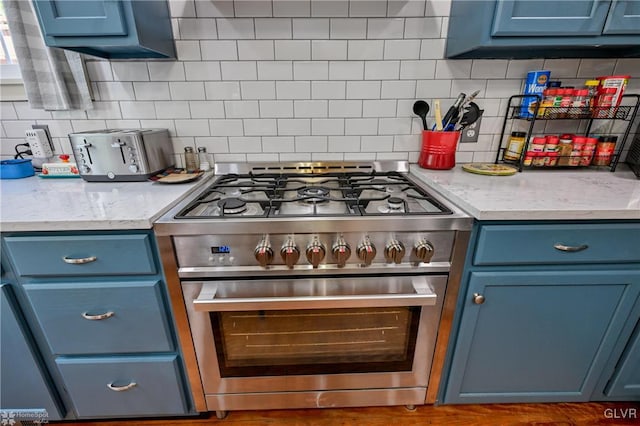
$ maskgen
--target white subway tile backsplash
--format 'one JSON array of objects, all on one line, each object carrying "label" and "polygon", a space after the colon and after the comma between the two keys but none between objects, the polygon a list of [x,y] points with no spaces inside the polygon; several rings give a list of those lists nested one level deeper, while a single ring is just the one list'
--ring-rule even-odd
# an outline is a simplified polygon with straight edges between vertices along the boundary
[{"label": "white subway tile backsplash", "polygon": [[[70,120],[38,120],[37,123],[39,125],[47,125],[51,134],[52,138],[60,138],[67,139],[69,134],[73,132]],[[12,153],[15,154],[15,152]]]},{"label": "white subway tile backsplash", "polygon": [[364,76],[365,80],[383,80],[398,79],[399,74],[400,70],[400,61],[366,61],[365,64],[365,74]]},{"label": "white subway tile backsplash", "polygon": [[262,152],[261,143],[260,137],[229,137],[229,151],[232,153],[255,153]]},{"label": "white subway tile backsplash", "polygon": [[480,79],[484,78],[489,79],[503,79],[505,78],[509,60],[473,60],[471,71],[471,78],[475,78]]},{"label": "white subway tile backsplash", "polygon": [[522,86],[522,80],[511,79],[507,79],[503,80],[487,80],[486,97],[505,97],[507,98],[514,94],[519,94]]},{"label": "white subway tile backsplash", "polygon": [[[139,122],[141,128],[164,128],[168,129],[171,137],[176,136],[175,121],[171,120],[166,119],[162,120],[152,119],[143,119]],[[107,120],[107,126],[112,127],[109,120]]]},{"label": "white subway tile backsplash", "polygon": [[420,59],[439,59],[443,58],[445,49],[445,39],[423,39],[421,42],[420,55]]},{"label": "white subway tile backsplash", "polygon": [[349,3],[349,16],[354,17],[382,17],[386,16],[387,10],[387,0],[350,0]]},{"label": "white subway tile backsplash", "polygon": [[243,124],[241,119],[230,119],[220,120],[214,119],[209,121],[210,131],[212,136],[240,136],[244,135]]},{"label": "white subway tile backsplash", "polygon": [[0,102],[0,116],[1,120],[13,120],[17,119],[17,114],[13,103],[9,102]]},{"label": "white subway tile backsplash", "polygon": [[156,101],[155,103],[156,115],[158,119],[175,119],[190,118],[191,116],[189,105],[188,101]]},{"label": "white subway tile backsplash", "polygon": [[420,40],[384,40],[384,60],[403,59],[420,59],[420,54],[421,44]]},{"label": "white subway tile backsplash", "polygon": [[240,84],[237,82],[223,81],[225,82],[205,82],[205,89],[206,99],[213,100],[241,99]]},{"label": "white subway tile backsplash", "polygon": [[404,38],[410,39],[414,38],[421,39],[433,39],[440,38],[442,19],[438,17],[424,17],[420,18],[406,18]]},{"label": "white subway tile backsplash", "polygon": [[450,96],[451,88],[451,80],[418,80],[416,83],[416,92],[415,97],[419,99],[430,99],[441,98]]},{"label": "white subway tile backsplash", "polygon": [[223,101],[189,101],[189,107],[192,118],[225,118],[225,112],[224,105]]},{"label": "white subway tile backsplash", "polygon": [[240,83],[241,95],[242,99],[275,99],[276,95],[275,86],[275,81],[244,81]]},{"label": "white subway tile backsplash", "polygon": [[404,152],[391,152],[387,153],[377,153],[376,158],[376,160],[381,161],[392,161],[390,160],[399,161],[408,161],[409,158],[408,153]]},{"label": "white subway tile backsplash", "polygon": [[393,146],[394,136],[362,136],[361,141],[361,150],[365,152],[389,152],[393,150]]},{"label": "white subway tile backsplash", "polygon": [[346,118],[345,121],[345,135],[378,135],[378,119],[374,118]]},{"label": "white subway tile backsplash", "polygon": [[379,99],[381,95],[381,81],[347,81],[347,99]]},{"label": "white subway tile backsplash", "polygon": [[[576,78],[580,62],[580,59],[545,59],[542,69],[551,71],[551,80],[555,80],[565,78]],[[526,74],[525,76],[522,78],[526,78]]]},{"label": "white subway tile backsplash", "polygon": [[254,23],[254,19],[236,19],[218,18],[217,21],[218,38],[221,39],[235,40],[246,39],[255,39]]},{"label": "white subway tile backsplash", "polygon": [[200,17],[199,19],[189,18],[178,19],[178,22],[180,34],[180,38],[184,40],[217,39],[217,28],[215,19],[205,18]]},{"label": "white subway tile backsplash", "polygon": [[311,0],[297,0],[293,1],[289,0],[273,0],[273,17],[306,17],[310,16]]},{"label": "white subway tile backsplash", "polygon": [[614,70],[614,75],[629,75],[633,78],[640,78],[640,58],[624,58],[622,59],[618,59]]},{"label": "white subway tile backsplash", "polygon": [[98,82],[97,86],[101,100],[135,100],[134,95],[133,86],[131,82],[113,81],[115,82]]},{"label": "white subway tile backsplash", "polygon": [[328,136],[328,152],[332,153],[345,152],[356,152],[360,151],[360,136]]},{"label": "white subway tile backsplash", "polygon": [[328,113],[328,102],[325,100],[294,100],[294,117],[300,118],[323,117],[327,117]]},{"label": "white subway tile backsplash", "polygon": [[237,60],[238,56],[237,45],[236,41],[220,40],[213,41],[209,40],[200,41],[202,60]]},{"label": "white subway tile backsplash", "polygon": [[342,153],[332,153],[326,152],[328,153],[321,152],[323,153],[311,153],[311,157],[312,161],[343,161],[344,159],[344,154]]},{"label": "white subway tile backsplash", "polygon": [[200,45],[199,41],[191,40],[184,41],[182,40],[175,40],[175,46],[177,54],[177,59],[181,61],[199,61],[201,58],[201,54]]},{"label": "white subway tile backsplash", "polygon": [[345,19],[335,18],[330,20],[330,39],[365,39],[367,35],[367,20],[363,18],[361,19]]},{"label": "white subway tile backsplash", "polygon": [[348,40],[348,60],[379,60],[383,59],[384,53],[384,40]]},{"label": "white subway tile backsplash", "polygon": [[172,0],[168,2],[171,17],[195,17],[196,15],[195,9],[194,0]]},{"label": "white subway tile backsplash", "polygon": [[293,79],[293,69],[291,61],[261,61],[257,62],[258,78],[260,80],[285,80],[289,81]]},{"label": "white subway tile backsplash", "polygon": [[171,100],[171,95],[169,89],[169,82],[133,82],[133,89],[135,93],[135,100]]},{"label": "white subway tile backsplash", "polygon": [[311,42],[308,40],[275,40],[275,60],[311,60]]},{"label": "white subway tile backsplash", "polygon": [[292,37],[295,39],[308,39],[312,40],[317,39],[329,39],[329,19],[324,19],[312,18],[308,19],[304,18],[295,18],[292,20],[293,32]]},{"label": "white subway tile backsplash", "polygon": [[188,119],[186,120],[175,120],[176,134],[179,136],[210,136],[209,121],[206,119]]},{"label": "white subway tile backsplash", "polygon": [[329,100],[329,117],[362,117],[362,101],[358,100]]},{"label": "white subway tile backsplash", "polygon": [[245,135],[250,136],[273,136],[277,135],[277,123],[276,119],[244,119],[244,131]]},{"label": "white subway tile backsplash", "polygon": [[437,60],[435,78],[437,79],[470,78],[471,74],[472,60]]},{"label": "white subway tile backsplash", "polygon": [[107,124],[106,124],[105,120],[72,120],[71,123],[74,132],[81,132],[94,130],[98,130],[107,128]]},{"label": "white subway tile backsplash", "polygon": [[257,80],[257,73],[256,62],[252,61],[246,61],[230,62],[224,61],[220,63],[221,67],[222,77],[223,80]]},{"label": "white subway tile backsplash", "polygon": [[318,17],[347,17],[349,14],[349,4],[348,0],[311,0],[311,16]]},{"label": "white subway tile backsplash", "polygon": [[329,73],[328,61],[303,61],[301,62],[297,61],[293,63],[294,80],[324,80],[328,79]]},{"label": "white subway tile backsplash", "polygon": [[221,153],[229,153],[228,138],[226,137],[209,137],[195,137],[195,145],[198,147],[203,147],[207,148],[207,152],[216,154]]},{"label": "white subway tile backsplash", "polygon": [[246,155],[248,163],[249,162],[278,162],[279,160],[279,154],[275,153],[268,154],[266,153],[247,153]]},{"label": "white subway tile backsplash", "polygon": [[376,156],[376,153],[370,152],[346,152],[348,153],[344,153],[344,161],[374,161]]},{"label": "white subway tile backsplash", "polygon": [[28,102],[15,102],[14,106],[18,119],[24,120],[31,119],[51,119],[52,115],[50,111],[46,111],[42,110],[32,109]]},{"label": "white subway tile backsplash", "polygon": [[[120,129],[132,129],[141,128],[141,120],[123,120],[114,119],[110,120],[105,120],[106,128],[113,129],[117,128]],[[71,149],[63,151],[66,152],[71,152]],[[68,143],[70,141],[66,138]],[[93,129],[97,130],[98,128]]]},{"label": "white subway tile backsplash", "polygon": [[311,135],[311,124],[310,119],[278,119],[277,122],[279,135],[289,136],[290,135],[296,136],[301,135]]},{"label": "white subway tile backsplash", "polygon": [[387,16],[397,17],[420,16],[425,16],[425,0],[389,0],[388,3]]},{"label": "white subway tile backsplash", "polygon": [[[93,108],[87,111],[87,117],[90,119],[118,119],[122,118],[122,114],[120,108],[120,104],[114,101],[110,102],[106,102],[93,102]],[[67,135],[53,135],[53,131],[51,136],[58,137]],[[132,118],[137,118],[135,117],[129,117]]]},{"label": "white subway tile backsplash", "polygon": [[378,133],[382,135],[394,135],[409,134],[411,131],[411,118],[380,118],[379,121]]},{"label": "white subway tile backsplash", "polygon": [[221,80],[221,74],[219,62],[213,61],[207,62],[204,61],[200,62],[185,62],[185,72],[186,80],[190,81],[195,80],[201,81],[214,80]]},{"label": "white subway tile backsplash", "polygon": [[148,65],[150,80],[153,81],[172,81],[185,80],[185,76],[184,67],[182,62],[149,62]]},{"label": "white subway tile backsplash", "polygon": [[425,16],[448,16],[451,6],[451,0],[437,0],[435,1],[427,1],[426,3]]},{"label": "white subway tile backsplash", "polygon": [[230,162],[243,163],[247,161],[247,155],[245,154],[219,154],[217,155],[216,156],[216,161],[219,162]]},{"label": "white subway tile backsplash", "polygon": [[333,61],[329,63],[329,80],[362,80],[364,76],[364,62],[360,61]]},{"label": "white subway tile backsplash", "polygon": [[405,18],[373,18],[368,20],[367,33],[367,39],[399,39],[403,38],[405,22]]},{"label": "white subway tile backsplash", "polygon": [[235,17],[267,17],[272,16],[272,2],[263,0],[235,0],[234,3]]},{"label": "white subway tile backsplash", "polygon": [[111,66],[111,62],[107,61],[87,61],[85,65],[86,65],[87,72],[90,81],[94,82],[101,81],[109,81],[113,80],[113,74]]},{"label": "white subway tile backsplash", "polygon": [[416,93],[416,82],[412,80],[402,81],[397,81],[392,80],[388,81],[383,81],[382,84],[381,98],[386,99],[391,99],[414,98]]},{"label": "white subway tile backsplash", "polygon": [[295,152],[297,153],[283,153],[279,154],[279,158],[281,162],[310,162],[311,160],[311,153],[301,153]]},{"label": "white subway tile backsplash", "polygon": [[237,40],[238,54],[238,60],[274,60],[274,45],[272,40]]},{"label": "white subway tile backsplash", "polygon": [[285,118],[294,116],[293,107],[293,101],[287,100],[263,100],[259,102],[260,114],[261,118]]},{"label": "white subway tile backsplash", "polygon": [[480,93],[477,95],[479,100],[480,99],[485,97],[485,90],[487,82],[486,80],[475,80],[456,79],[451,81],[451,91],[449,97],[454,98],[458,96],[461,92],[467,94],[465,95],[470,95],[476,91],[480,89]]},{"label": "white subway tile backsplash", "polygon": [[310,81],[294,81],[286,82],[276,81],[276,99],[310,99]]},{"label": "white subway tile backsplash", "polygon": [[226,114],[226,118],[257,118],[260,116],[259,111],[259,105],[258,101],[246,101],[224,101],[225,110]]},{"label": "white subway tile backsplash", "polygon": [[298,152],[326,152],[328,143],[326,136],[295,136],[295,150]]},{"label": "white subway tile backsplash", "polygon": [[284,136],[266,136],[262,138],[262,152],[274,152],[278,153],[283,152],[294,152],[295,150],[294,137],[292,136],[282,137]]},{"label": "white subway tile backsplash", "polygon": [[24,143],[25,131],[32,130],[32,122],[24,121],[3,120],[2,125],[5,133],[7,137],[12,138],[17,138],[22,139],[20,143]]},{"label": "white subway tile backsplash", "polygon": [[311,84],[311,99],[346,99],[346,82],[342,81],[312,81]]},{"label": "white subway tile backsplash", "polygon": [[609,75],[613,75],[616,63],[608,59],[581,59],[580,64],[578,70],[577,77],[581,77],[586,79],[590,79],[598,76]]},{"label": "white subway tile backsplash", "polygon": [[343,135],[345,132],[345,128],[344,123],[345,119],[341,118],[337,119],[332,118],[328,119],[316,118],[311,119],[311,135]]},{"label": "white subway tile backsplash", "polygon": [[204,83],[202,82],[170,82],[169,87],[172,100],[204,100],[205,96]]},{"label": "white subway tile backsplash", "polygon": [[508,65],[506,74],[506,78],[518,78],[525,79],[529,71],[542,70],[544,65],[544,59],[529,59],[527,60],[510,60]]},{"label": "white subway tile backsplash", "polygon": [[410,135],[399,135],[394,137],[393,151],[420,151],[421,147],[421,138],[420,134],[414,134]]},{"label": "white subway tile backsplash", "polygon": [[410,60],[406,61],[401,61],[400,68],[400,79],[411,79],[415,80],[432,79],[435,74],[436,61],[432,60]]},{"label": "white subway tile backsplash", "polygon": [[311,45],[312,60],[347,60],[347,41],[343,40],[312,40]]},{"label": "white subway tile backsplash", "polygon": [[363,106],[362,117],[396,117],[396,109],[397,101],[394,99],[390,99],[388,100],[363,100]]},{"label": "white subway tile backsplash", "polygon": [[[234,11],[233,0],[212,0],[210,1],[196,1],[195,4],[196,15],[199,17],[234,17]],[[170,0],[173,2],[174,0]]]},{"label": "white subway tile backsplash", "polygon": [[291,19],[279,18],[270,18],[268,19],[256,19],[255,23],[256,39],[292,39],[292,23]]}]

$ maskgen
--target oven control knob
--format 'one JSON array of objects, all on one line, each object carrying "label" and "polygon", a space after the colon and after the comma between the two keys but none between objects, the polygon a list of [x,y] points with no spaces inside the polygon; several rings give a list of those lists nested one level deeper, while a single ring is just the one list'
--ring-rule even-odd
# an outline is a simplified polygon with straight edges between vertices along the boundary
[{"label": "oven control knob", "polygon": [[357,248],[357,254],[358,258],[362,261],[365,266],[369,266],[372,262],[375,257],[377,252],[374,244],[367,239],[359,244]]},{"label": "oven control knob", "polygon": [[413,251],[415,256],[420,262],[429,263],[434,255],[434,247],[429,241],[425,240],[419,240],[414,246]]},{"label": "oven control knob", "polygon": [[269,242],[264,238],[256,247],[254,251],[254,255],[256,259],[262,267],[266,268],[272,262],[273,258],[273,251]]},{"label": "oven control knob", "polygon": [[336,262],[338,267],[344,267],[351,254],[351,249],[348,243],[345,242],[344,239],[340,238],[333,244],[332,249],[332,253],[333,257]]},{"label": "oven control knob", "polygon": [[307,247],[306,251],[306,255],[307,259],[313,268],[317,268],[322,260],[323,260],[326,253],[324,245],[316,238],[314,238]]},{"label": "oven control knob", "polygon": [[405,254],[405,248],[403,244],[399,241],[393,238],[386,246],[384,252],[387,263],[391,263],[400,264]]},{"label": "oven control knob", "polygon": [[293,269],[293,268],[298,261],[300,256],[300,252],[293,240],[288,240],[282,245],[280,252],[282,258],[286,265],[289,269]]}]

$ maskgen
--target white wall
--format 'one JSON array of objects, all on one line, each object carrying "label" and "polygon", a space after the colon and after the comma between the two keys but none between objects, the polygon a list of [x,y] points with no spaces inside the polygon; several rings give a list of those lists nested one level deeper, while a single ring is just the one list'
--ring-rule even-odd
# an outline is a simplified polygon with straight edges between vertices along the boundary
[{"label": "white wall", "polygon": [[[450,2],[443,0],[257,0],[169,0],[178,55],[178,61],[105,61],[88,57],[87,67],[96,101],[93,110],[64,112],[33,111],[26,102],[0,102],[2,127],[0,154],[12,157],[14,145],[23,141],[24,131],[35,123],[49,125],[58,150],[70,152],[67,136],[70,132],[113,127],[169,127],[177,153],[186,145],[205,146],[216,155],[216,161],[279,161],[405,159],[416,162],[420,145],[420,120],[410,111],[414,100],[440,98],[445,109],[460,92],[482,91],[476,101],[485,111],[478,143],[460,144],[456,161],[493,161],[508,96],[519,93],[528,70],[547,69],[565,85],[581,85],[587,78],[610,74],[632,74],[628,92],[640,93],[640,59],[468,60],[443,60]],[[575,123],[555,123],[547,131],[571,131]]]}]

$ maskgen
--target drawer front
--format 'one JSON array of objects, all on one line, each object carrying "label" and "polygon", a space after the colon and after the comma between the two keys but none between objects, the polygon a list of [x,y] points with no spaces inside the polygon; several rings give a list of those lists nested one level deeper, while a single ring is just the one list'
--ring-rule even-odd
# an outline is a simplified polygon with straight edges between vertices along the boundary
[{"label": "drawer front", "polygon": [[184,414],[186,410],[183,390],[179,372],[177,355],[144,356],[75,358],[58,357],[56,362],[77,414],[79,418],[91,418],[121,416],[158,416]]},{"label": "drawer front", "polygon": [[557,225],[489,225],[481,227],[476,252],[473,261],[474,265],[549,264],[640,262],[640,224],[595,224],[575,225],[559,224]]},{"label": "drawer front", "polygon": [[18,274],[22,276],[80,276],[138,274],[155,274],[156,270],[150,237],[147,233],[125,235],[53,236],[6,237],[5,241]]},{"label": "drawer front", "polygon": [[142,282],[122,282],[34,284],[24,285],[27,296],[53,353],[62,354],[132,353],[137,352],[171,351],[173,347],[159,281],[146,281]]}]

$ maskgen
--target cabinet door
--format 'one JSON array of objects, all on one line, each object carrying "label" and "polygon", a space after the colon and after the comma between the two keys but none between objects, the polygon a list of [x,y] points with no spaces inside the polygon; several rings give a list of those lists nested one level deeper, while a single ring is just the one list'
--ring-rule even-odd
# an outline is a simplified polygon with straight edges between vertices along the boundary
[{"label": "cabinet door", "polygon": [[497,0],[492,31],[492,37],[507,36],[597,36],[601,34],[610,4],[610,0],[594,0],[590,1],[584,0],[561,1],[539,0]]},{"label": "cabinet door", "polygon": [[[472,272],[445,396],[445,403],[585,401],[589,399],[620,330],[627,318],[640,290],[640,271],[568,271],[530,272]],[[484,303],[478,298],[476,294],[484,297]]]},{"label": "cabinet door", "polygon": [[43,32],[47,36],[123,36],[127,34],[127,30],[122,11],[122,5],[120,0],[35,0],[34,5],[41,18]]},{"label": "cabinet door", "polygon": [[640,323],[636,328],[636,332],[630,341],[605,392],[606,395],[612,397],[632,397],[636,399],[640,398]]},{"label": "cabinet door", "polygon": [[606,20],[603,33],[606,34],[640,34],[640,2],[636,0],[635,1],[625,0],[613,0],[610,11]]},{"label": "cabinet door", "polygon": [[0,399],[0,408],[3,412],[3,422],[5,414],[14,413],[13,420],[61,420],[64,414],[54,390],[47,379],[47,375],[32,344],[30,336],[20,315],[16,301],[10,291],[10,285],[0,285],[0,322],[2,326],[0,337]]}]

